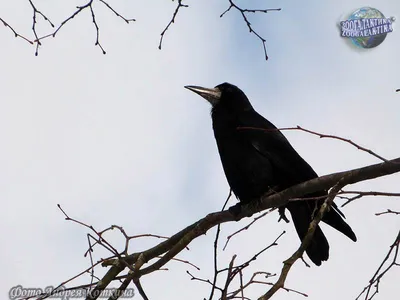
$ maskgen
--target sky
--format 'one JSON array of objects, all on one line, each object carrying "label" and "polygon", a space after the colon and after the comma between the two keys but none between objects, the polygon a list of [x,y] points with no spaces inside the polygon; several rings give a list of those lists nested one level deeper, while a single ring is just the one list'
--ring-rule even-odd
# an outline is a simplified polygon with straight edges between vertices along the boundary
[{"label": "sky", "polygon": [[[208,102],[182,87],[186,85],[215,86],[223,82],[234,83],[246,93],[256,110],[279,127],[301,126],[319,132],[348,138],[388,159],[398,157],[400,145],[398,138],[400,102],[398,71],[400,63],[400,39],[397,25],[378,48],[360,51],[339,35],[338,23],[358,8],[369,5],[378,9],[387,16],[400,17],[400,2],[391,0],[365,2],[356,0],[344,1],[250,1],[251,8],[283,8],[280,12],[250,15],[251,24],[267,41],[269,60],[264,60],[261,42],[251,35],[239,13],[232,11],[223,17],[218,16],[228,7],[228,1],[187,1],[190,7],[182,9],[164,39],[162,50],[158,49],[159,35],[171,18],[176,4],[170,1],[134,1],[119,0],[112,2],[116,10],[137,21],[129,26],[96,1],[94,8],[100,31],[100,41],[107,52],[106,56],[94,45],[96,33],[88,10],[75,18],[60,31],[56,37],[45,40],[36,58],[34,46],[14,37],[7,27],[0,27],[1,50],[0,169],[0,195],[4,213],[0,220],[3,242],[0,253],[3,270],[0,292],[4,297],[12,286],[35,287],[55,286],[91,265],[83,255],[88,247],[85,228],[64,220],[57,203],[70,215],[101,230],[113,224],[121,225],[131,235],[148,233],[169,236],[211,212],[220,210],[229,191],[213,136]],[[324,225],[323,229],[330,243],[330,259],[319,267],[308,268],[300,261],[295,264],[287,279],[287,287],[309,294],[308,299],[354,299],[368,282],[386,254],[400,227],[400,217],[392,215],[374,216],[387,209],[400,210],[398,198],[368,197],[342,208],[359,241],[355,243]],[[201,278],[212,278],[214,229],[191,243],[190,250],[178,255],[200,267],[200,271],[180,262],[169,262],[167,271],[160,271],[142,278],[142,284],[150,299],[202,299],[209,295],[209,285],[190,280],[186,270]],[[283,263],[300,245],[292,223],[277,223],[278,213],[273,213],[259,221],[247,231],[233,239],[226,250],[220,253],[220,266],[227,266],[233,254],[237,254],[237,262],[244,262],[273,241],[284,229],[287,233],[279,240],[279,245],[266,252],[251,265],[245,278],[257,271],[280,272]],[[301,156],[321,175],[365,166],[380,162],[375,158],[341,141],[321,139],[303,132],[283,132]],[[32,11],[28,1],[3,1],[0,5],[0,16],[22,34],[31,37]],[[57,25],[76,9],[71,1],[38,1],[37,6]],[[347,187],[354,190],[398,192],[399,173]],[[398,268],[385,275],[376,299],[394,299],[399,293],[398,280],[400,273]],[[144,250],[158,243],[160,239],[144,238],[131,241],[130,252]],[[225,244],[226,237],[252,220],[248,218],[237,223],[222,225],[221,245]],[[104,236],[122,251],[125,239],[114,231]],[[247,294],[252,300],[265,293],[269,286],[253,285]],[[279,291],[272,299],[303,299],[301,295]],[[51,28],[41,19],[37,26],[41,35],[50,32]],[[95,260],[110,255],[99,247],[95,253]],[[74,282],[81,285],[90,281],[87,275]],[[100,277],[106,270],[99,268],[96,275]]]}]

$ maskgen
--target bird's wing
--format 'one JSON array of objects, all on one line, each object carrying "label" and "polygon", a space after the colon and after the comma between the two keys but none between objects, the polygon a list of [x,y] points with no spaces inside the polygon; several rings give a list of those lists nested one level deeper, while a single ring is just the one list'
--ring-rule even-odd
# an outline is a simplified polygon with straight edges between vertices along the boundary
[{"label": "bird's wing", "polygon": [[[272,168],[274,183],[277,187],[277,191],[288,188],[292,186],[317,177],[317,175],[308,163],[297,153],[284,136],[273,124],[254,111],[240,115],[239,122],[242,128],[237,128],[243,140],[247,141],[264,157],[269,160]],[[301,240],[307,230],[315,209],[321,205],[324,200],[323,198],[316,201],[297,201],[289,203],[287,207],[291,213],[294,222]],[[344,215],[338,208],[334,202],[332,205],[333,209],[326,213],[322,220],[331,226],[344,234],[354,241],[358,240],[350,227],[342,218]],[[320,191],[307,195],[311,197],[323,197],[327,195],[327,191]],[[320,244],[324,242],[321,236]]]},{"label": "bird's wing", "polygon": [[[243,128],[238,128],[243,139],[247,140],[260,154],[270,161],[272,168],[273,175],[279,190],[284,189],[299,183],[318,177],[316,173],[306,161],[297,153],[284,136],[274,125],[254,111],[241,115],[239,122]],[[292,216],[295,214],[294,218],[298,217],[296,228],[304,225],[304,230],[308,230],[308,224],[315,208],[315,204],[321,205],[324,199],[321,199],[316,202],[310,201],[306,201],[292,202],[288,208],[291,212]],[[344,234],[354,241],[358,240],[347,223],[343,220],[344,216],[335,203],[332,203],[333,210],[327,212],[322,220],[331,226]],[[308,196],[323,196],[327,195],[327,191],[320,191],[311,194]],[[306,208],[307,213],[300,216],[300,209]],[[300,223],[305,220],[304,224]]]},{"label": "bird's wing", "polygon": [[241,115],[239,119],[240,126],[237,129],[242,137],[246,140],[261,154],[270,161],[273,168],[274,175],[277,179],[277,183],[280,188],[286,188],[299,183],[318,177],[316,173],[306,161],[300,156],[281,132],[270,122],[255,111],[249,111]]}]

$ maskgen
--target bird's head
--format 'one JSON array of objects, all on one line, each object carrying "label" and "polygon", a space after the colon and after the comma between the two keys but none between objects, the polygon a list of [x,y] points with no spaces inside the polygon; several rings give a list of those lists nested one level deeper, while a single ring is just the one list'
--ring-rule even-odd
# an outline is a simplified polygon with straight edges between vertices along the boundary
[{"label": "bird's head", "polygon": [[197,86],[186,86],[184,87],[198,94],[209,102],[212,106],[213,111],[222,109],[224,110],[228,110],[232,112],[239,112],[253,109],[248,99],[242,90],[236,86],[229,83],[223,83],[218,85],[214,88],[208,88]]}]

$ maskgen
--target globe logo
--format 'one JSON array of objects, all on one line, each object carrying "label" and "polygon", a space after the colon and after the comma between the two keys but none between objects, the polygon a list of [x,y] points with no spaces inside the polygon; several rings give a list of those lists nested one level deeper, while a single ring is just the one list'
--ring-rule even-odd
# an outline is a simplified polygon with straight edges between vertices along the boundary
[{"label": "globe logo", "polygon": [[350,38],[353,43],[358,47],[367,49],[376,47],[384,41],[388,33],[393,31],[392,23],[395,21],[394,17],[387,18],[377,9],[369,7],[363,7],[352,13],[346,21],[340,22],[341,30],[341,36],[344,37]]}]

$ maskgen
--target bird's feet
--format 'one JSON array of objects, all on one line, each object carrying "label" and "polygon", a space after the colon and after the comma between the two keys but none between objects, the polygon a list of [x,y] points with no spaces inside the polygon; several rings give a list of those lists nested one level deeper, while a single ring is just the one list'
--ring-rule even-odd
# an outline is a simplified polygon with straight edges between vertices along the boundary
[{"label": "bird's feet", "polygon": [[256,206],[257,205],[257,201],[252,201],[254,202],[246,203],[242,203],[240,202],[233,206],[228,209],[229,212],[234,216],[236,221],[237,221],[244,217],[250,217],[254,214],[248,209],[245,208],[252,208],[252,206]]},{"label": "bird's feet", "polygon": [[279,223],[282,219],[283,220],[287,223],[289,223],[289,221],[285,214],[285,207],[279,207],[279,213],[280,217],[279,217],[278,221]]},{"label": "bird's feet", "polygon": [[242,206],[240,202],[236,204],[236,205],[229,207],[228,211],[234,216],[236,221],[238,221],[240,219],[239,216],[241,214],[242,210]]}]

